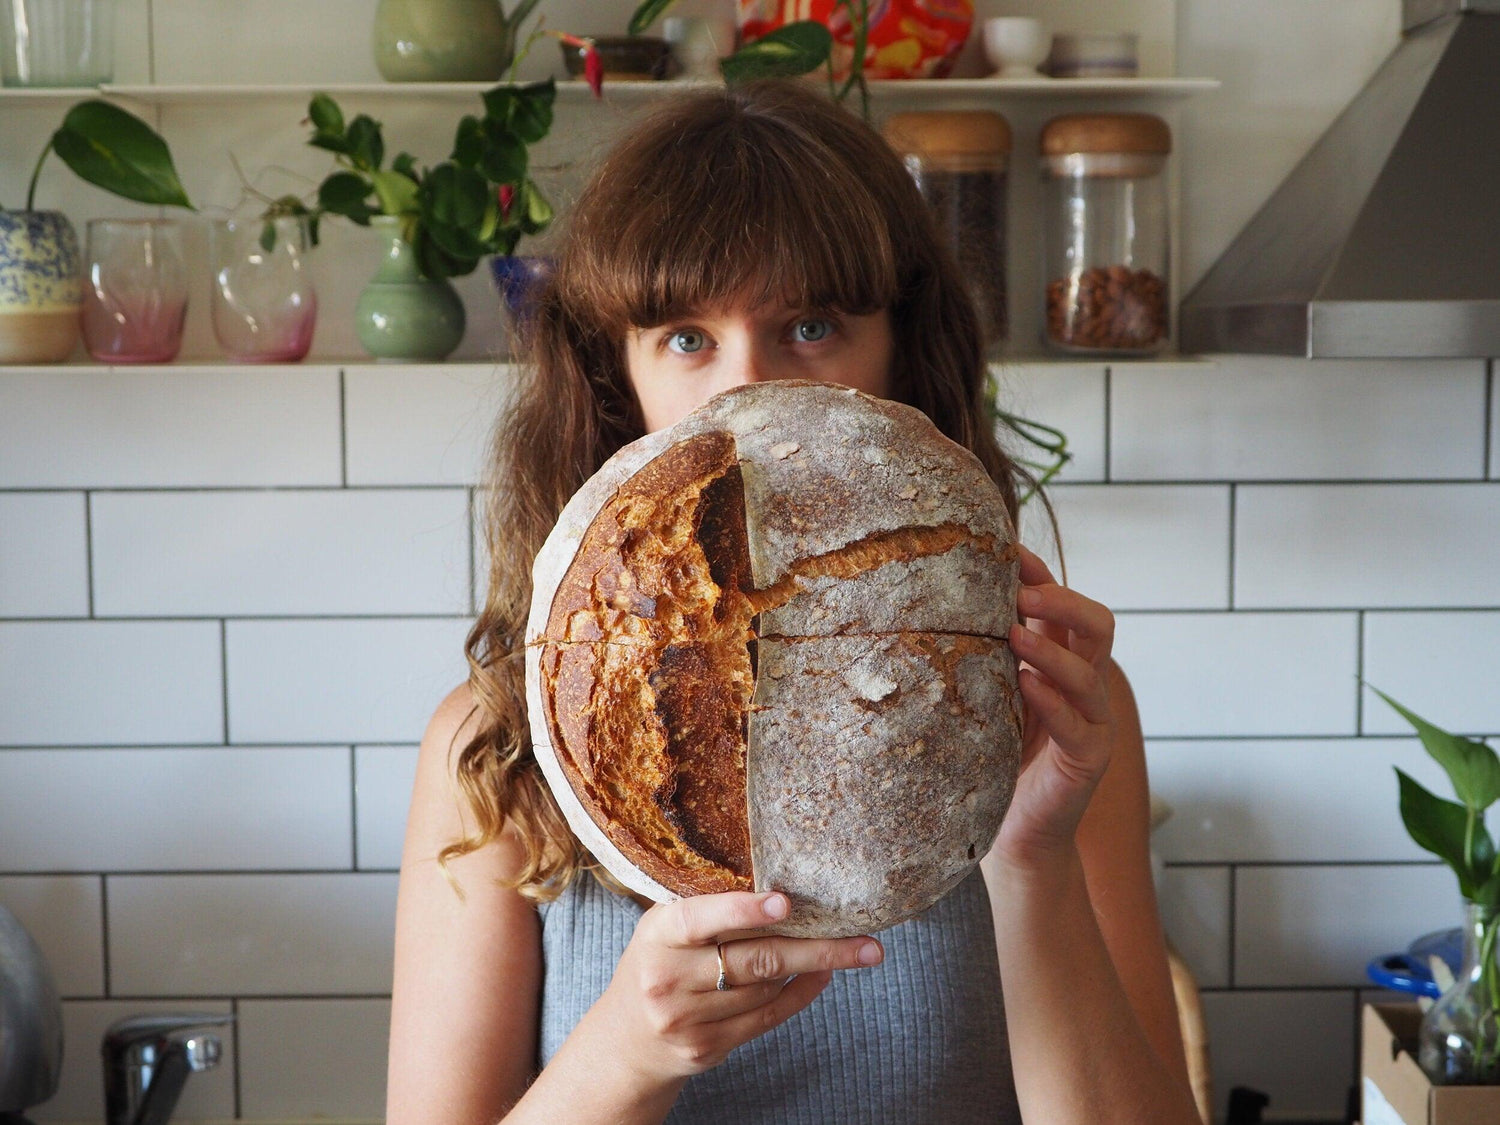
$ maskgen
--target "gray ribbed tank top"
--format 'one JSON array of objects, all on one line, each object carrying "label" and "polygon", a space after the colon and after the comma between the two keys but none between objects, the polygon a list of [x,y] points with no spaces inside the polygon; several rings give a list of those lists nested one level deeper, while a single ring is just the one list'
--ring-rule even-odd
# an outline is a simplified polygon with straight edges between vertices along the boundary
[{"label": "gray ribbed tank top", "polygon": [[[1021,1118],[1014,1091],[990,904],[982,875],[977,868],[928,912],[879,934],[887,956],[877,967],[839,972],[810,1006],[766,1034],[735,1049],[720,1066],[689,1079],[665,1121],[670,1125],[1019,1125]],[[643,911],[634,900],[608,891],[589,875],[581,875],[555,902],[541,906],[544,971],[538,1061],[543,1067],[605,989]]]}]

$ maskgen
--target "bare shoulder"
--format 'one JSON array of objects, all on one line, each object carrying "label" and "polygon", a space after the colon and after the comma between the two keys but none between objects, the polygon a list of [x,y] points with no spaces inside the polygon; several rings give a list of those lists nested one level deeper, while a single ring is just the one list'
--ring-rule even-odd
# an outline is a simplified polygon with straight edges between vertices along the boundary
[{"label": "bare shoulder", "polygon": [[517,872],[524,849],[511,830],[442,866],[438,854],[476,825],[455,773],[459,757],[481,725],[467,684],[452,690],[435,709],[421,743],[407,826],[398,892],[387,1113],[388,1121],[494,1122],[523,1094],[534,1066],[536,1025],[542,974],[539,919],[533,903],[503,883]]}]

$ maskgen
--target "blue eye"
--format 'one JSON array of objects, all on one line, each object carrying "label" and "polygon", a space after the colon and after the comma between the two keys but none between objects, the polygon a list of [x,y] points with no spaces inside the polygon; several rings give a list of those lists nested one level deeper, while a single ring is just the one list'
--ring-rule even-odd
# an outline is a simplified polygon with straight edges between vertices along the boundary
[{"label": "blue eye", "polygon": [[[694,354],[705,346],[704,334],[698,329],[685,329],[672,333],[667,340],[667,344],[670,350],[676,351],[680,354]],[[672,347],[673,343],[684,338],[695,341],[680,349]]]},{"label": "blue eye", "polygon": [[[833,329],[833,323],[826,317],[808,317],[798,322],[795,331],[797,339],[806,342],[816,342],[825,338]],[[822,331],[815,331],[810,336],[804,329],[807,325],[822,326]]]}]

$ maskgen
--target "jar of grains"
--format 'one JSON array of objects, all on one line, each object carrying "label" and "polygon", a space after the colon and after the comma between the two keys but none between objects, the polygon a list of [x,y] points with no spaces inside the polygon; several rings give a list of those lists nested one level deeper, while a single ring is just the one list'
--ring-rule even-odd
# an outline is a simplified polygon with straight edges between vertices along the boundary
[{"label": "jar of grains", "polygon": [[991,111],[920,111],[894,114],[886,120],[882,132],[914,178],[919,191],[936,218],[942,236],[957,261],[980,316],[988,357],[995,358],[1008,335],[1006,220],[1008,167],[1012,144],[1010,128],[1005,118]]},{"label": "jar of grains", "polygon": [[1053,349],[1070,353],[1135,355],[1162,350],[1169,335],[1168,294],[1169,227],[1165,169],[1172,143],[1169,128],[1161,118],[1144,114],[1078,114],[1052,118],[1040,133],[1040,156],[1043,196],[1043,277],[1045,281],[1044,342]]}]

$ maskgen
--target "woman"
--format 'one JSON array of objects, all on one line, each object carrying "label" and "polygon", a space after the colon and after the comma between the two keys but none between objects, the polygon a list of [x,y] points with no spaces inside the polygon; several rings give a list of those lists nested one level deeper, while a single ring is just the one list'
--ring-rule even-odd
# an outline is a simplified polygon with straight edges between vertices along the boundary
[{"label": "woman", "polygon": [[[755,930],[787,910],[782,894],[733,892],[656,905],[634,898],[588,859],[552,802],[529,750],[521,657],[533,557],[566,500],[620,445],[674,422],[721,390],[753,380],[793,377],[833,381],[914,405],[983,461],[1015,516],[1017,468],[997,447],[982,405],[983,345],[974,309],[910,178],[877,133],[803,83],[771,81],[676,99],[629,133],[606,157],[574,207],[557,273],[538,303],[528,343],[534,363],[498,433],[492,464],[488,601],[468,640],[472,676],[437,708],[420,750],[399,891],[388,1105],[389,1122],[997,1122],[1196,1122],[1150,879],[1144,746],[1128,685],[1110,656],[1114,619],[1105,607],[1057,583],[1037,556],[1023,551],[1019,610],[1032,624],[1012,631],[1028,713],[1022,774],[1004,824],[979,870],[924,915],[882,933],[833,941],[756,936]],[[715,988],[721,942],[727,990]]]}]

